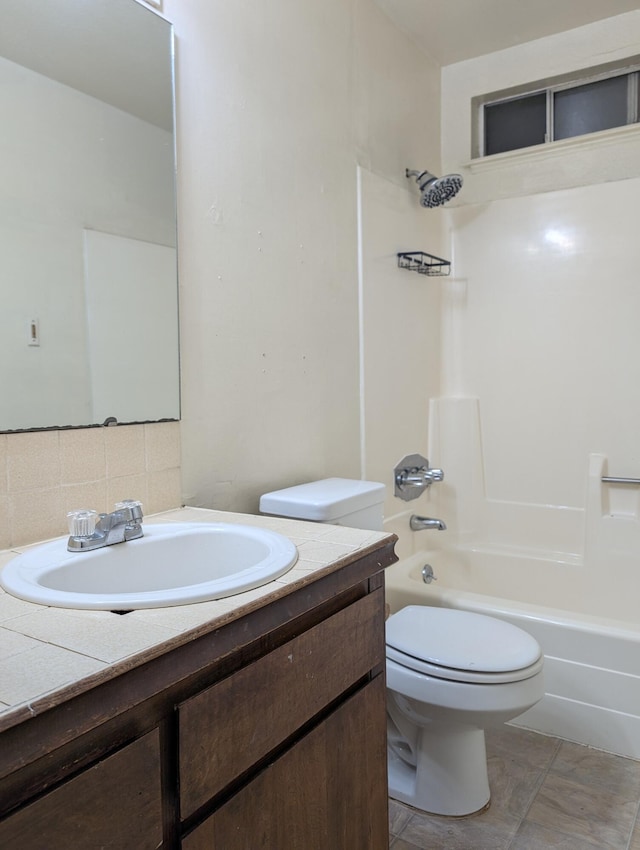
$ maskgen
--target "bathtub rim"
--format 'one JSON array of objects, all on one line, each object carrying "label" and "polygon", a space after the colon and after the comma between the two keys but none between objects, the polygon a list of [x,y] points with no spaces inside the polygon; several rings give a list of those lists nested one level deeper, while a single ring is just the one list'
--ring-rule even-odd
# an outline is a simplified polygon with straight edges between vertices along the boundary
[{"label": "bathtub rim", "polygon": [[[428,605],[440,604],[445,607],[463,607],[468,610],[500,616],[511,616],[517,613],[525,620],[548,623],[576,631],[584,631],[587,627],[592,633],[604,636],[621,638],[640,642],[640,625],[632,622],[571,611],[567,609],[539,605],[467,590],[458,589],[445,583],[438,585],[425,583],[416,575],[431,558],[460,552],[466,554],[495,554],[500,556],[525,557],[530,560],[556,561],[548,552],[542,557],[512,548],[476,546],[451,546],[420,550],[396,562],[385,570],[385,583],[387,600],[393,613],[402,606],[393,606],[393,592],[410,592],[419,596]],[[566,555],[561,562],[571,564],[580,563],[572,559],[567,560]]]}]

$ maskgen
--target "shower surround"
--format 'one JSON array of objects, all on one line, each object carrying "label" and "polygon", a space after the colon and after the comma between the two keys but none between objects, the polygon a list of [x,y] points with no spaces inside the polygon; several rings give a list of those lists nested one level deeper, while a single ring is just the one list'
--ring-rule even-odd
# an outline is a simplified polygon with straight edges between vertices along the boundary
[{"label": "shower surround", "polygon": [[[419,510],[446,519],[447,531],[441,534],[406,532],[401,546],[404,557],[387,574],[387,595],[392,611],[411,603],[459,608],[497,616],[525,629],[537,638],[545,654],[546,698],[514,723],[634,758],[640,758],[640,671],[637,660],[640,649],[640,619],[638,615],[640,532],[639,487],[601,480],[611,475],[611,459],[595,451],[586,457],[581,482],[584,486],[583,502],[572,506],[501,499],[491,492],[490,468],[486,462],[484,416],[477,398],[433,398],[430,408],[430,453],[445,470],[445,481],[430,489],[428,505]],[[422,578],[422,568],[429,563],[437,580],[427,585]]]}]

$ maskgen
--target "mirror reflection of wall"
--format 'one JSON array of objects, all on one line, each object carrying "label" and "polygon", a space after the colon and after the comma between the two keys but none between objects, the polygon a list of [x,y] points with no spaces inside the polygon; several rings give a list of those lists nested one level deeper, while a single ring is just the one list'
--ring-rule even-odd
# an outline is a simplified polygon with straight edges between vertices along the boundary
[{"label": "mirror reflection of wall", "polygon": [[173,132],[172,35],[169,22],[132,0],[2,0],[3,24],[0,34],[0,104],[3,128],[0,145],[0,431],[99,424],[109,417],[125,422],[179,419],[177,288],[175,246],[175,176]]}]

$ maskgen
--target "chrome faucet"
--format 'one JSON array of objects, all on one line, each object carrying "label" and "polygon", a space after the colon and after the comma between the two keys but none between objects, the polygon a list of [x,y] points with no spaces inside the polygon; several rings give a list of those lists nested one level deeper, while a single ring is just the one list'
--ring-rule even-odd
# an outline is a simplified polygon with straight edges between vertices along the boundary
[{"label": "chrome faucet", "polygon": [[143,537],[142,525],[143,515],[141,502],[134,500],[124,500],[115,505],[113,513],[98,513],[92,510],[84,510],[72,511],[67,514],[70,534],[67,545],[68,552],[88,551]]},{"label": "chrome faucet", "polygon": [[412,454],[402,459],[394,469],[394,495],[405,501],[416,499],[434,483],[444,481],[444,473],[442,469],[430,467],[428,459],[418,454]]},{"label": "chrome faucet", "polygon": [[416,515],[412,515],[410,519],[410,529],[416,531],[428,529],[442,530],[446,530],[446,524],[441,519],[429,518]]},{"label": "chrome faucet", "polygon": [[423,490],[429,487],[432,483],[444,480],[444,474],[442,469],[434,468],[424,466],[413,470],[405,469],[401,470],[397,473],[395,478],[397,486],[401,488],[406,487],[418,487]]}]

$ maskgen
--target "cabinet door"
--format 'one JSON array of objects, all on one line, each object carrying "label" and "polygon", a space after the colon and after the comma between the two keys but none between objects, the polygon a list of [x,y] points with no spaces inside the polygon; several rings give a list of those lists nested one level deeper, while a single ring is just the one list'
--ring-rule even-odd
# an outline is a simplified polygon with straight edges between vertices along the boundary
[{"label": "cabinet door", "polygon": [[289,850],[388,850],[385,690],[384,677],[380,675],[349,699],[220,808],[183,840],[183,850],[253,850],[260,848]]},{"label": "cabinet door", "polygon": [[369,673],[372,668],[384,662],[384,592],[380,589],[359,600],[181,705],[179,709],[180,767],[180,790],[182,818],[188,817],[284,741]]},{"label": "cabinet door", "polygon": [[0,822],[0,847],[4,850],[122,850],[155,850],[162,845],[162,823],[159,732],[155,730],[108,757]]}]

